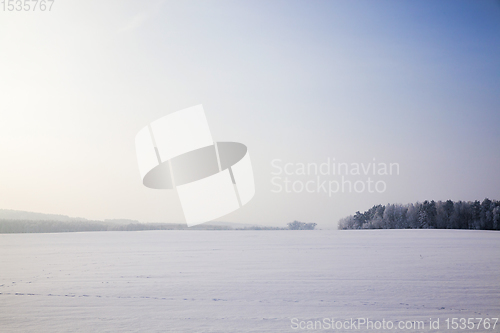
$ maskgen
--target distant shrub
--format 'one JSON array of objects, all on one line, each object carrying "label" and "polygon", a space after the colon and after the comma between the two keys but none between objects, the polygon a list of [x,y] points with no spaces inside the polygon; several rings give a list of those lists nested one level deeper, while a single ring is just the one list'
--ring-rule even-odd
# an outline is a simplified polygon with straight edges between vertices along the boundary
[{"label": "distant shrub", "polygon": [[315,223],[307,223],[296,221],[294,221],[287,224],[289,230],[313,230],[317,224]]}]

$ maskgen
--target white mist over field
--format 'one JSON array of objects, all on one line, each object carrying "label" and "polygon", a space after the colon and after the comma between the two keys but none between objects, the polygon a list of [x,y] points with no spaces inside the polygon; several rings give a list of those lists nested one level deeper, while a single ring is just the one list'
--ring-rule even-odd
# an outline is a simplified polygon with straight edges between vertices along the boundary
[{"label": "white mist over field", "polygon": [[[255,181],[255,197],[243,207],[217,220],[221,221],[281,227],[294,220],[317,223],[320,229],[335,229],[339,219],[378,205],[430,201],[499,199],[500,177],[500,111],[500,7],[497,1],[363,1],[161,0],[5,1],[0,5],[0,208],[81,217],[91,220],[124,219],[160,223],[184,223],[184,215],[177,192],[145,188],[139,172],[135,146],[135,135],[149,123],[180,110],[202,103],[214,142],[238,142],[247,146]],[[337,173],[303,174],[297,164],[321,166],[325,162],[336,165]],[[51,11],[32,7],[37,3],[51,5]],[[338,169],[344,162],[349,167],[339,175]]]},{"label": "white mist over field", "polygon": [[[0,332],[297,332],[292,323],[311,320],[365,318],[374,321],[410,322],[423,321],[425,328],[408,332],[450,332],[446,328],[446,318],[498,318],[500,314],[500,232],[452,230],[254,231],[190,231],[109,232],[40,234],[0,234]],[[429,328],[429,320],[440,320],[440,328],[435,330]],[[498,323],[495,329],[481,327],[473,332],[492,332],[500,330]]]}]

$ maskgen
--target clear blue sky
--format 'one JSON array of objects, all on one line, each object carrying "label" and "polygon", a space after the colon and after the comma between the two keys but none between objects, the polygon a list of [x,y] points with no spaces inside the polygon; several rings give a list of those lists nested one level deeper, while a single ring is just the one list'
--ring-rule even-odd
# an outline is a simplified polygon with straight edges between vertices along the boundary
[{"label": "clear blue sky", "polygon": [[[256,177],[257,195],[248,205],[220,220],[281,226],[293,220],[317,222],[322,228],[334,227],[339,218],[378,204],[431,200],[500,199],[500,4],[493,1],[111,1],[55,2],[51,12],[0,12],[0,208],[63,214],[93,219],[126,218],[158,222],[177,222],[183,217],[176,194],[142,187],[135,160],[134,139],[136,132],[151,121],[176,110],[203,103],[215,140],[243,142],[248,146]],[[330,197],[320,193],[271,193],[271,161],[323,163],[328,157],[344,162],[366,163],[375,160],[400,163],[400,176],[386,178],[386,193],[340,193]]]}]

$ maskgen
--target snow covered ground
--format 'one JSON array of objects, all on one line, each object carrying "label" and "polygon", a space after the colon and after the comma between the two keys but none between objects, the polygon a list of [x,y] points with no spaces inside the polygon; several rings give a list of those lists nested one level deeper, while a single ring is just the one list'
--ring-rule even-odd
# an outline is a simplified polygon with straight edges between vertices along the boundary
[{"label": "snow covered ground", "polygon": [[[500,318],[500,232],[454,230],[253,231],[189,231],[107,232],[40,234],[0,234],[0,332],[286,332],[313,331],[292,328],[328,318],[341,321],[360,318],[376,321],[390,321],[394,324],[421,321],[425,323],[424,329],[391,330],[395,332],[459,332],[446,327],[446,318]],[[353,332],[367,330],[359,326],[349,329],[327,329],[322,331]],[[500,332],[500,322],[495,329],[475,328],[468,332]],[[429,319],[439,320],[439,329],[429,329]],[[383,333],[390,330],[372,329]]]}]

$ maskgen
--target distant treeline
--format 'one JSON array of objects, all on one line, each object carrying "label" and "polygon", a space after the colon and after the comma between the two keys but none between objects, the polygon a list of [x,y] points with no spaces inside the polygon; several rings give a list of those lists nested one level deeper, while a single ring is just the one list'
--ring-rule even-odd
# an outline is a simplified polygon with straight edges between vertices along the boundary
[{"label": "distant treeline", "polygon": [[248,226],[250,227],[237,228],[233,230],[288,230],[288,228],[279,227],[275,227],[257,226]]},{"label": "distant treeline", "polygon": [[[234,228],[230,226],[207,224],[202,224],[190,227],[185,224],[157,223],[134,223],[118,224],[114,221],[125,221],[123,220],[107,220],[113,222],[84,220],[74,221],[40,220],[1,219],[0,219],[0,234],[11,233],[48,233],[71,232],[109,231],[131,231],[154,230],[285,230],[294,229],[295,224],[300,222],[294,221],[288,228],[259,226],[248,226],[241,228]],[[315,224],[303,224],[309,226],[300,229],[314,229]]]},{"label": "distant treeline", "polygon": [[414,204],[397,204],[377,205],[362,213],[358,211],[355,215],[341,219],[338,224],[338,229],[453,229],[499,230],[500,230],[500,201],[490,200],[486,198],[482,202],[478,201],[462,201],[454,202],[450,200],[444,201],[425,201],[422,203],[418,202]]},{"label": "distant treeline", "polygon": [[[44,233],[67,232],[102,231],[129,231],[152,230],[183,230],[189,228],[184,224],[154,223],[141,223],[119,224],[100,221],[61,221],[41,220],[37,221],[31,220],[18,220],[0,219],[0,233]],[[214,230],[232,230],[232,228],[227,226],[205,225],[201,224],[188,229]]]}]

